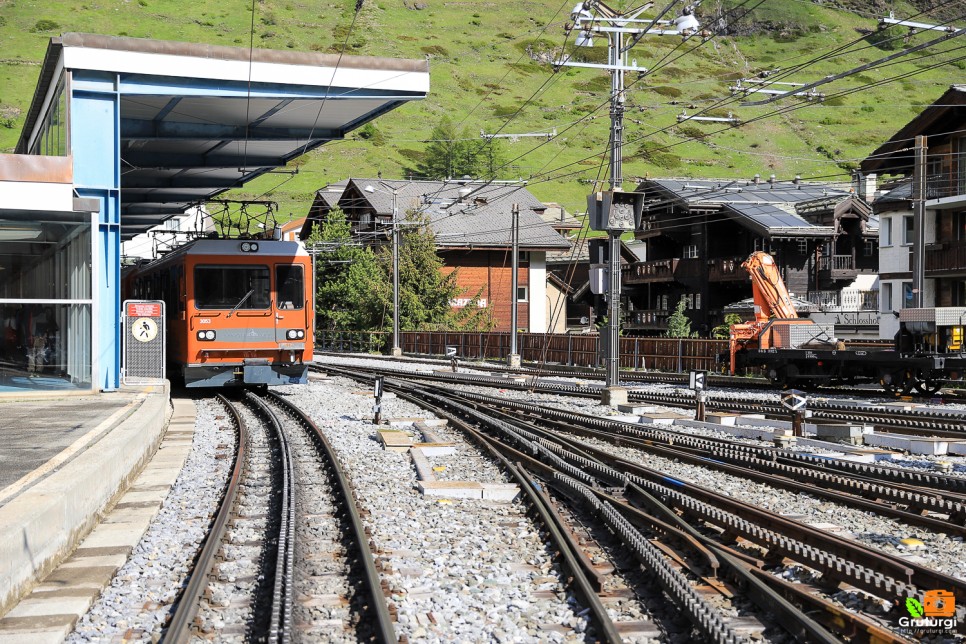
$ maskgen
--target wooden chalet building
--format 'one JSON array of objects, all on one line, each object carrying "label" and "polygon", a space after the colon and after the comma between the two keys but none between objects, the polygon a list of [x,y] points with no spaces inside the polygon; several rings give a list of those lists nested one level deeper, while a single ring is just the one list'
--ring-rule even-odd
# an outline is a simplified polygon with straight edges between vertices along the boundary
[{"label": "wooden chalet building", "polygon": [[[751,284],[740,264],[756,249],[774,254],[790,293],[815,305],[812,310],[834,314],[843,310],[868,311],[875,315],[874,281],[878,266],[877,242],[878,224],[868,203],[851,192],[801,182],[661,179],[645,181],[636,189],[646,194],[642,222],[635,236],[646,244],[646,260],[622,267],[626,331],[652,335],[663,333],[679,299],[684,299],[693,330],[704,336],[724,320],[724,308],[751,296]],[[842,335],[873,335],[876,319],[841,319],[830,319]]]},{"label": "wooden chalet building", "polygon": [[497,331],[510,331],[512,272],[512,206],[517,203],[520,209],[519,226],[520,265],[518,275],[518,328],[535,333],[547,332],[562,315],[556,310],[567,298],[559,296],[564,285],[548,282],[546,252],[569,249],[570,243],[557,229],[567,230],[571,225],[562,214],[547,211],[548,207],[520,185],[488,184],[466,180],[438,181],[414,181],[353,178],[319,190],[302,231],[303,240],[311,233],[312,226],[337,205],[345,212],[355,234],[366,242],[385,244],[392,225],[394,190],[398,220],[404,222],[407,212],[419,212],[426,216],[436,237],[437,252],[444,261],[444,271],[458,270],[458,283],[463,289],[463,296],[450,303],[456,308],[467,306],[475,294],[482,289],[479,305],[491,308]]},{"label": "wooden chalet building", "polygon": [[886,192],[873,203],[880,220],[880,337],[892,339],[899,328],[898,318],[892,313],[915,305],[912,256],[915,236],[913,189],[914,141],[917,136],[926,136],[926,182],[923,263],[923,290],[921,302],[922,307],[966,307],[966,85],[953,85],[931,105],[872,153],[861,165],[861,170],[875,177]]}]

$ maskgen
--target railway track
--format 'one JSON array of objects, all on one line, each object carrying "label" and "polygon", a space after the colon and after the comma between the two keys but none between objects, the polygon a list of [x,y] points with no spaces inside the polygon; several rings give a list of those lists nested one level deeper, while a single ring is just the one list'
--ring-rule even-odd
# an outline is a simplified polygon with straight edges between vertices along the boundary
[{"label": "railway track", "polygon": [[[703,604],[690,604],[680,578],[666,577],[660,566],[674,560],[686,574],[688,589],[696,586],[695,580],[721,577],[725,585],[709,587],[728,596],[744,595],[764,613],[780,614],[782,626],[801,641],[830,641],[846,636],[877,641],[904,641],[880,615],[856,615],[829,599],[830,589],[845,584],[889,603],[934,588],[951,588],[958,598],[966,599],[966,584],[961,580],[720,494],[676,480],[672,473],[647,468],[576,440],[560,431],[559,422],[549,423],[553,428],[539,428],[534,422],[536,405],[520,405],[504,400],[462,394],[395,379],[386,382],[400,394],[448,418],[477,441],[533,475],[565,497],[592,509],[640,560],[677,602],[692,611],[688,617],[710,641],[728,641],[735,633],[725,616]],[[782,561],[816,571],[820,584],[790,584],[766,569]],[[902,484],[893,491],[923,501],[928,497],[942,503],[960,504],[961,494]],[[658,555],[649,557],[643,544],[658,544]],[[803,483],[797,491],[813,493],[815,488]],[[626,446],[632,436],[620,436],[619,441]],[[884,492],[887,483],[881,482],[874,492]],[[871,469],[865,473],[871,487],[873,478]],[[653,435],[641,440],[641,445],[653,440]],[[355,378],[367,379],[368,375],[356,373]]]},{"label": "railway track", "polygon": [[[635,555],[709,640],[726,641],[735,634],[723,612],[688,598],[688,589],[715,590],[725,596],[747,598],[764,614],[780,615],[780,625],[801,641],[831,641],[844,636],[877,641],[905,641],[880,614],[855,614],[830,600],[831,589],[845,585],[890,603],[935,588],[951,589],[960,602],[966,601],[966,581],[896,557],[705,488],[676,480],[673,474],[642,466],[638,461],[619,458],[580,439],[586,437],[570,414],[476,394],[466,394],[393,378],[386,381],[401,396],[433,409],[485,446],[526,471],[570,501],[587,508],[613,531]],[[941,489],[948,479],[928,475],[912,484],[896,482],[898,472],[866,465],[861,477],[824,468],[817,459],[800,461],[775,449],[770,458],[752,455],[755,467],[774,458],[777,469],[786,468],[784,475],[758,473],[764,480],[801,492],[827,494],[837,486],[851,486],[851,490],[835,500],[912,522],[924,504],[933,516],[929,527],[962,534],[962,492]],[[791,584],[767,570],[779,563],[795,564],[816,572],[818,583]],[[660,432],[626,432],[610,437],[624,446],[642,450],[661,442]],[[671,560],[686,580],[670,575],[661,567]],[[892,494],[892,504],[875,505],[872,497]],[[587,416],[581,420],[588,427],[604,420]],[[368,373],[345,373],[361,380],[369,379]],[[657,547],[657,553],[648,553],[645,543]],[[706,584],[709,575],[721,583]],[[812,480],[797,484],[798,475]],[[675,447],[682,436],[673,436]]]},{"label": "railway track", "polygon": [[348,482],[329,443],[307,415],[279,395],[270,393],[263,397],[247,392],[241,402],[220,398],[239,433],[238,453],[220,508],[165,636],[175,642],[218,635],[222,640],[282,642],[297,639],[307,640],[396,642],[394,630],[366,533]]},{"label": "railway track", "polygon": [[[539,378],[574,378],[604,381],[606,371],[596,368],[553,364],[527,363],[516,369],[492,361],[484,363],[473,361],[459,361],[459,365],[474,369]],[[736,389],[761,389],[777,391],[776,387],[767,378],[748,376],[735,376],[717,373],[707,373],[706,381],[710,387]],[[620,371],[620,381],[630,383],[645,383],[687,387],[690,379],[689,373],[629,371]],[[898,393],[888,393],[881,389],[866,389],[848,385],[844,389],[831,386],[824,386],[811,390],[815,396],[840,394],[846,392],[852,397],[877,399],[898,397]],[[397,357],[373,355],[366,355],[366,359],[383,360],[388,364],[397,363],[436,365],[442,368],[450,367],[453,363],[452,359],[442,359],[434,357]],[[966,397],[959,389],[943,389],[942,393],[943,399],[963,401]],[[353,354],[334,352],[317,351],[315,355],[342,357]],[[938,394],[917,396],[928,399],[935,398]]]},{"label": "railway track", "polygon": [[[954,438],[966,438],[966,418],[961,410],[951,410],[896,407],[888,404],[815,398],[810,398],[808,406],[811,422],[822,421],[838,424],[852,423],[867,425],[894,433]],[[549,381],[539,378],[530,378],[520,381],[487,374],[452,373],[440,370],[430,373],[418,373],[421,380],[457,384],[467,384],[586,398],[601,398],[601,387]],[[775,418],[788,419],[789,413],[772,394],[759,397],[723,392],[710,392],[705,407],[710,411],[762,414]],[[640,391],[631,389],[628,393],[628,401],[691,409],[696,405],[693,393]],[[397,369],[358,366],[356,370],[411,377],[413,372]]]},{"label": "railway track", "polygon": [[[729,611],[718,610],[705,599],[712,590],[729,599],[740,596],[756,605],[761,614],[778,614],[782,627],[801,641],[836,641],[839,636],[858,633],[877,641],[903,641],[877,620],[845,611],[813,589],[805,590],[764,572],[768,556],[793,559],[843,583],[846,576],[858,588],[885,593],[916,592],[915,582],[930,584],[937,579],[933,571],[918,568],[911,577],[906,565],[832,536],[814,534],[811,528],[724,497],[694,495],[694,491],[678,491],[668,486],[669,475],[626,463],[606,462],[602,456],[527,424],[493,414],[491,407],[461,401],[449,391],[441,393],[393,380],[390,384],[402,396],[414,400],[447,418],[481,444],[559,492],[563,496],[588,509],[613,531],[673,600],[707,641],[741,641]],[[740,538],[759,545],[766,553],[756,556],[707,535],[708,526],[741,534]]]}]

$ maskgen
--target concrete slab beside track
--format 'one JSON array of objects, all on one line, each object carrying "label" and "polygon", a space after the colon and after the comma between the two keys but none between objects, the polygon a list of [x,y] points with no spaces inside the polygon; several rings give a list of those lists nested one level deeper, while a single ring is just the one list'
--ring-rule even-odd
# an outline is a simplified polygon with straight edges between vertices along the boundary
[{"label": "concrete slab beside track", "polygon": [[170,414],[170,389],[165,387],[126,388],[115,393],[83,397],[40,399],[0,400],[0,444],[4,444],[0,470],[5,470],[4,487],[0,488],[0,615],[4,615],[28,592],[63,561],[100,520],[105,510],[112,506],[158,449]]}]

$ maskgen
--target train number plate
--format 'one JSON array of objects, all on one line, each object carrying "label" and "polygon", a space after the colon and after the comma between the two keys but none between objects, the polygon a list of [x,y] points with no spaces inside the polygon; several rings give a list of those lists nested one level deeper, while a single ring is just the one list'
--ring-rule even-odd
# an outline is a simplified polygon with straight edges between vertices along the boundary
[{"label": "train number plate", "polygon": [[304,350],[305,346],[304,342],[279,342],[279,349],[284,350]]}]

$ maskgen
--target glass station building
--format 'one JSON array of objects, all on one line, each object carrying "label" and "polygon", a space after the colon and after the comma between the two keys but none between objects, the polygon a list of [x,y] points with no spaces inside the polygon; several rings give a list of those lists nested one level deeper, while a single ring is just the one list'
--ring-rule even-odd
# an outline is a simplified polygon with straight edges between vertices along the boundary
[{"label": "glass station building", "polygon": [[36,390],[114,391],[121,384],[121,243],[287,162],[411,100],[424,99],[430,87],[427,61],[250,49],[71,33],[51,39],[15,154],[0,157],[0,395]]}]

